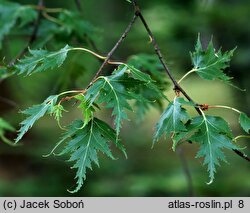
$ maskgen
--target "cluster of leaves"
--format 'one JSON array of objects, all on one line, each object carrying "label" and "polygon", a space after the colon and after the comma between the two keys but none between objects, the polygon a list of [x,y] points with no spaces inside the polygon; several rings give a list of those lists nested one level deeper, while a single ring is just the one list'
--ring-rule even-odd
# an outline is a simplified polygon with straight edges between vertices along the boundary
[{"label": "cluster of leaves", "polygon": [[[38,35],[41,39],[37,40],[37,46],[41,47],[48,43],[56,48],[60,46],[65,45],[65,43],[80,43],[86,46],[93,41],[99,40],[98,34],[100,30],[96,27],[91,24],[90,22],[83,20],[82,16],[77,12],[70,11],[66,9],[62,9],[55,18],[53,15],[53,19],[41,19],[41,26]],[[52,42],[55,40],[57,42]]]},{"label": "cluster of leaves", "polygon": [[[200,115],[195,117],[190,116],[185,108],[187,106],[197,107],[193,103],[185,101],[183,98],[175,97],[173,101],[168,106],[161,116],[159,121],[156,126],[156,131],[154,137],[154,143],[158,141],[160,137],[164,134],[167,136],[171,135],[171,138],[173,142],[173,150],[175,150],[178,143],[182,140],[193,142],[199,144],[200,148],[196,156],[197,158],[202,157],[204,158],[204,164],[208,166],[208,170],[210,179],[209,183],[213,182],[216,170],[216,166],[220,165],[220,160],[226,162],[222,149],[237,150],[240,148],[235,144],[233,133],[228,124],[223,118],[215,116],[208,116],[200,109]],[[206,80],[214,80],[216,79],[221,80],[227,83],[231,78],[226,75],[224,71],[228,66],[234,51],[234,50],[224,53],[220,50],[216,52],[216,51],[211,40],[207,48],[203,50],[199,36],[194,51],[191,55],[191,60],[194,66],[191,72],[196,72],[200,77]],[[240,112],[239,122],[242,128],[249,134],[250,118],[244,113]]]},{"label": "cluster of leaves", "polygon": [[[68,161],[73,164],[73,168],[77,170],[76,174],[77,184],[76,188],[69,192],[77,192],[82,186],[86,177],[87,168],[92,169],[93,163],[99,166],[98,153],[102,153],[114,160],[110,145],[115,144],[118,149],[126,155],[126,151],[119,137],[123,121],[128,119],[128,111],[137,111],[138,120],[142,119],[148,109],[153,106],[162,109],[164,100],[170,102],[162,114],[159,121],[156,125],[153,144],[157,142],[163,135],[170,136],[173,141],[173,151],[183,141],[190,141],[199,145],[199,150],[196,156],[204,158],[204,163],[208,168],[210,183],[214,180],[216,166],[220,165],[220,161],[226,161],[223,150],[228,149],[238,150],[232,131],[228,123],[221,117],[208,115],[200,108],[200,116],[193,117],[187,112],[186,107],[200,107],[178,96],[171,103],[164,94],[169,85],[164,74],[162,66],[156,57],[144,54],[129,57],[127,64],[122,63],[108,76],[100,76],[94,79],[86,90],[66,91],[57,95],[50,96],[40,104],[31,107],[21,112],[27,117],[22,123],[15,141],[17,144],[29,129],[41,118],[46,115],[52,115],[64,132],[62,137],[49,154],[70,156]],[[93,39],[93,35],[96,30],[91,24],[82,20],[79,14],[66,10],[62,8],[57,16],[44,16],[48,19],[41,21],[41,30],[38,35],[44,39],[37,46],[41,47],[54,37],[61,38],[64,44],[66,40],[74,38],[85,41]],[[21,59],[8,71],[6,67],[0,67],[0,79],[6,78],[11,74],[26,75],[42,72],[62,66],[71,50],[79,50],[84,48],[74,48],[67,45],[56,51],[50,51],[43,49],[29,49],[29,55]],[[228,66],[234,51],[223,52],[220,50],[216,51],[211,40],[206,50],[202,46],[199,37],[195,49],[191,56],[193,67],[190,73],[195,72],[204,80],[220,80],[230,85],[231,78],[225,74],[225,70]],[[25,6],[0,0],[0,22],[1,26],[0,33],[0,44],[3,39],[17,23],[22,27],[34,21],[37,17],[37,11],[31,6]],[[61,127],[60,120],[66,111],[62,104],[65,99],[77,101],[79,109],[82,113],[82,119],[78,119],[65,127]],[[111,115],[114,119],[114,128],[96,117],[96,111],[105,108],[111,109]],[[0,138],[6,142],[10,142],[5,136],[5,131],[15,131],[7,122],[0,118]],[[243,129],[248,133],[250,128],[250,118],[240,111],[239,122]],[[10,19],[9,13],[13,14]],[[72,96],[63,97],[67,94]]]},{"label": "cluster of leaves", "polygon": [[[40,8],[34,5],[23,5],[16,3],[11,2],[4,0],[0,0],[0,49],[2,48],[2,44],[4,39],[7,35],[11,35],[12,29],[16,26],[20,30],[26,34],[31,34],[31,28],[38,18],[38,14],[41,9],[42,17],[39,22],[41,26],[37,32],[36,39],[34,46],[38,48],[44,47],[44,46],[49,44],[56,47],[64,45],[66,43],[75,43],[75,41],[80,42],[83,44],[88,45],[95,40],[99,39],[98,38],[99,29],[95,27],[89,22],[83,19],[79,12],[70,11],[66,9],[59,8],[56,10],[52,10],[53,16],[47,14],[51,12],[48,10],[47,12],[46,8]],[[7,70],[1,67],[0,74],[0,79],[5,78],[2,74],[4,69],[5,72]],[[56,42],[52,41],[56,40]]]},{"label": "cluster of leaves", "polygon": [[173,102],[170,103],[166,110],[165,110],[156,126],[156,132],[154,136],[154,143],[164,134],[171,135],[173,142],[173,151],[181,140],[185,140],[197,143],[199,144],[200,148],[196,156],[197,157],[204,157],[204,164],[207,164],[210,178],[210,184],[213,180],[215,171],[216,171],[215,166],[219,164],[219,160],[225,161],[225,157],[222,151],[223,148],[232,149],[239,149],[233,142],[233,135],[231,130],[227,122],[223,118],[214,116],[207,116],[202,111],[202,115],[191,118],[191,117],[187,112],[184,107],[186,105],[193,105],[187,102],[182,98],[175,98]]},{"label": "cluster of leaves", "polygon": [[[138,103],[142,103],[141,105],[147,107],[155,102],[152,97],[140,92],[145,89],[155,95],[155,98],[162,99],[166,98],[163,93],[163,88],[159,89],[157,85],[157,81],[153,80],[150,75],[141,71],[132,65],[126,64],[122,64],[109,76],[101,76],[94,80],[91,85],[86,91],[79,92],[71,98],[76,99],[79,103],[78,108],[82,111],[83,119],[75,121],[66,128],[66,132],[52,151],[51,155],[61,144],[66,143],[59,155],[70,154],[71,156],[69,160],[75,163],[73,167],[77,169],[77,188],[71,192],[77,192],[81,187],[86,176],[86,169],[91,168],[91,162],[98,164],[97,152],[102,152],[113,159],[108,143],[113,142],[126,155],[125,149],[120,142],[119,135],[123,120],[127,120],[128,116],[126,111],[133,111],[133,105],[138,105]],[[62,65],[66,58],[68,51],[75,49],[67,45],[58,51],[52,52],[45,50],[30,50],[30,55],[19,61],[14,67],[16,74],[30,75],[37,72],[42,72]],[[21,112],[28,117],[21,123],[21,127],[18,131],[18,136],[16,139],[16,143],[20,141],[24,135],[34,124],[40,118],[47,114],[53,115],[59,124],[63,112],[65,111],[58,98],[72,91],[69,91],[61,94],[48,97],[42,104],[33,106]],[[112,109],[112,115],[114,118],[114,130],[106,123],[98,119],[94,115],[96,110],[100,109],[103,107]],[[148,71],[154,72],[152,67],[149,62]],[[155,75],[158,81],[163,81]]]},{"label": "cluster of leaves", "polygon": [[[70,161],[75,163],[73,168],[77,168],[77,186],[73,193],[80,189],[86,176],[86,168],[91,168],[92,161],[98,164],[97,152],[100,151],[113,158],[107,143],[111,142],[115,143],[119,149],[125,153],[125,150],[119,139],[119,135],[123,120],[128,120],[127,110],[133,111],[132,102],[137,107],[141,116],[145,113],[149,106],[155,103],[159,103],[166,98],[163,94],[167,83],[162,76],[161,67],[154,57],[146,55],[139,55],[132,57],[128,60],[129,64],[122,64],[109,76],[101,76],[94,80],[88,89],[72,97],[80,102],[78,107],[82,112],[83,116],[83,120],[77,120],[67,127],[67,131],[52,151],[51,154],[62,144],[67,142],[60,155],[71,153]],[[239,149],[235,143],[233,134],[228,124],[223,118],[214,116],[208,116],[201,110],[201,116],[191,117],[184,107],[195,107],[194,103],[189,102],[180,97],[175,97],[165,110],[156,126],[154,138],[154,144],[163,135],[171,135],[173,142],[173,150],[175,150],[180,141],[185,140],[199,144],[200,148],[196,157],[203,157],[208,169],[210,179],[210,183],[213,181],[216,168],[220,161],[226,161],[225,157],[223,153],[223,149]],[[215,51],[211,41],[206,50],[202,49],[200,39],[198,39],[195,50],[191,55],[192,60],[195,70],[199,76],[207,80],[215,80],[213,79],[225,80],[229,79],[223,71],[227,67],[233,52],[225,53]],[[75,49],[67,45],[55,53],[43,50],[30,50],[30,55],[19,61],[15,67],[16,73],[28,75],[38,72],[42,72],[62,65],[66,58],[68,51]],[[60,102],[57,103],[58,98],[61,94],[55,96],[51,96],[40,105],[36,105],[22,112],[29,116],[22,122],[16,142],[18,142],[37,120],[46,114],[52,114],[59,123],[64,109]],[[103,107],[110,108],[114,117],[115,131],[107,124],[97,119],[94,115],[96,110],[100,109]],[[241,113],[239,121],[245,131],[249,131],[250,120],[245,113]]]},{"label": "cluster of leaves", "polygon": [[[155,82],[157,86],[162,92],[166,91],[169,87],[170,83],[169,82],[166,78],[166,73],[165,75],[164,69],[158,58],[154,55],[144,54],[140,54],[132,56],[128,59],[128,64],[129,64],[135,67],[145,73],[146,73],[151,76],[151,77]],[[137,110],[137,117],[139,122],[143,120],[144,116],[147,111],[151,106],[156,107],[161,111],[163,110],[164,100],[160,94],[156,91],[146,87],[142,87],[137,84],[131,84],[136,88],[133,88],[145,98],[151,101],[149,102],[144,102],[138,101],[135,103]]]},{"label": "cluster of leaves", "polygon": [[[0,50],[2,47],[2,41],[4,37],[5,36],[10,33],[10,31],[17,23],[20,28],[23,27],[29,23],[34,21],[37,17],[37,12],[34,10],[29,6],[21,5],[17,3],[7,2],[9,1],[0,0],[0,27],[1,25],[0,32]],[[9,15],[12,14],[11,16]]]}]

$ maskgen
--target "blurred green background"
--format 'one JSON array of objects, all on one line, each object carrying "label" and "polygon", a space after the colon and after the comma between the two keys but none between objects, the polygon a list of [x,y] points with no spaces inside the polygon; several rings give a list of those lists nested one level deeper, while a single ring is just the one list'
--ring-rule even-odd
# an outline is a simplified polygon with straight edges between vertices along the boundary
[{"label": "blurred green background", "polygon": [[[230,67],[227,71],[230,76],[234,76],[234,83],[241,88],[245,88],[248,92],[242,92],[217,81],[211,82],[199,79],[194,74],[184,81],[183,86],[194,99],[200,103],[227,105],[237,108],[250,114],[250,97],[249,92],[250,62],[249,58],[250,52],[250,0],[245,0],[138,0],[143,13],[157,40],[167,62],[174,75],[178,79],[192,67],[189,54],[194,48],[198,33],[201,34],[202,41],[205,45],[212,36],[216,47],[226,50],[237,48]],[[122,139],[127,149],[128,159],[124,158],[120,152],[115,152],[116,161],[112,161],[101,155],[100,168],[94,167],[94,171],[88,171],[87,179],[81,191],[74,196],[191,196],[179,154],[172,152],[170,140],[162,140],[151,149],[153,129],[155,124],[159,118],[160,112],[152,108],[147,114],[144,121],[138,124],[135,116],[131,114],[131,121],[124,123],[122,131]],[[48,116],[39,121],[25,137],[22,142],[22,146],[14,148],[4,144],[0,143],[0,196],[72,196],[65,190],[74,187],[74,172],[63,159],[55,157],[43,158],[42,155],[48,153],[57,141],[61,132],[53,119]],[[44,73],[35,74],[30,77],[16,76],[5,80],[0,83],[0,115],[18,128],[18,124],[24,117],[17,112],[37,103],[41,103],[46,97],[60,90],[85,87],[100,66],[100,62],[88,54],[80,53],[70,53],[66,63],[62,68]],[[184,144],[181,149],[192,176],[192,190],[194,196],[250,196],[250,183],[249,178],[250,164],[230,151],[226,152],[227,159],[230,164],[223,163],[218,169],[214,183],[207,186],[208,176],[206,170],[202,165],[202,159],[195,159],[196,145]],[[133,7],[124,0],[81,0],[83,17],[99,29],[95,44],[103,55],[113,47],[133,15]],[[138,19],[126,40],[116,52],[114,57],[124,61],[131,55],[141,53],[153,54],[154,51],[145,30]],[[3,48],[0,53],[1,58],[5,57],[5,61],[10,61],[27,43],[31,31],[29,27],[24,31],[15,28],[11,35],[5,38]],[[238,123],[237,115],[227,110],[210,110],[209,113],[223,116],[231,125],[236,135],[241,133]],[[46,6],[51,8],[59,7],[76,10],[75,2],[71,0],[57,0],[51,1],[45,0]],[[79,111],[72,109],[70,104],[71,113],[66,113],[63,119],[64,125],[82,115]],[[240,146],[244,147],[248,145],[244,152],[250,155],[250,148],[249,141],[240,140]],[[14,2],[25,4],[38,4],[35,0],[22,0]],[[99,116],[109,121],[110,117],[108,113]],[[170,99],[174,95],[171,88],[167,94]],[[45,47],[53,50],[55,44],[51,43]]]}]

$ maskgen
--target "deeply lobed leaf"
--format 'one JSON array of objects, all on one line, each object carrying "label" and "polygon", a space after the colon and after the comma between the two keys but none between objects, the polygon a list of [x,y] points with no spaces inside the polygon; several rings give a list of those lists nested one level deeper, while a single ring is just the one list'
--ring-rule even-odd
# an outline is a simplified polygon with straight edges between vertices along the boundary
[{"label": "deeply lobed leaf", "polygon": [[244,130],[245,132],[249,133],[250,127],[250,119],[245,113],[241,113],[240,116],[239,121],[241,126]]},{"label": "deeply lobed leaf", "polygon": [[67,44],[66,46],[58,51],[52,52],[50,52],[46,50],[29,50],[30,54],[30,55],[23,59],[19,60],[19,62],[15,65],[15,69],[17,74],[21,74],[30,75],[37,72],[41,72],[61,66],[65,60],[67,56],[68,51],[72,50],[71,49]]},{"label": "deeply lobed leaf", "polygon": [[153,143],[157,142],[162,135],[164,134],[169,135],[171,132],[171,137],[174,141],[173,145],[173,149],[174,151],[179,140],[175,139],[176,134],[179,134],[187,131],[185,124],[189,119],[190,118],[188,114],[184,108],[181,106],[185,104],[190,104],[187,102],[182,98],[175,98],[168,106],[161,116],[160,119],[156,125],[156,128],[154,136]]},{"label": "deeply lobed leaf", "polygon": [[64,134],[59,144],[66,143],[65,148],[61,151],[59,155],[70,154],[69,162],[74,162],[73,168],[77,169],[76,177],[77,181],[77,185],[75,189],[69,192],[73,193],[77,192],[82,186],[86,177],[87,168],[92,169],[92,162],[99,166],[98,152],[101,152],[110,158],[115,159],[112,154],[110,148],[110,143],[115,143],[118,147],[120,149],[125,152],[124,147],[120,144],[118,145],[119,141],[116,140],[116,134],[114,130],[108,125],[102,121],[94,117],[88,124],[84,126],[84,122],[81,120],[76,120],[68,127],[68,131]]},{"label": "deeply lobed leaf", "polygon": [[224,73],[224,70],[228,67],[232,57],[235,50],[235,49],[222,53],[221,49],[217,51],[215,49],[213,45],[212,40],[209,43],[207,49],[203,49],[201,43],[200,38],[199,36],[195,47],[195,51],[191,54],[191,58],[193,66],[193,70],[202,78],[208,80],[214,80],[216,79],[221,80],[225,82],[229,82],[232,78],[228,76]]},{"label": "deeply lobed leaf", "polygon": [[131,84],[137,82],[136,86],[137,85],[141,84],[152,90],[158,91],[160,92],[156,85],[155,85],[153,81],[148,74],[143,73],[137,69],[129,65],[120,65],[118,69],[114,71],[112,75],[105,77],[101,76],[88,90],[85,98],[90,107],[95,101],[97,104],[101,104],[105,103],[106,108],[112,108],[112,114],[115,118],[114,122],[116,127],[117,137],[118,137],[120,131],[122,120],[128,119],[127,113],[124,111],[127,110],[133,111],[128,101],[133,99],[139,102],[148,102],[148,100],[131,88]]},{"label": "deeply lobed leaf", "polygon": [[128,95],[130,94],[126,94],[126,91],[124,87],[120,84],[115,82],[108,78],[104,77],[103,77],[94,84],[92,88],[88,91],[87,96],[86,95],[87,100],[90,100],[90,103],[93,102],[93,97],[97,97],[98,95],[97,104],[99,104],[106,103],[105,107],[110,108],[112,108],[112,115],[115,116],[115,121],[117,136],[119,135],[122,120],[124,119],[128,119],[127,112],[126,114],[125,109],[132,110],[132,109],[127,100]]},{"label": "deeply lobed leaf", "polygon": [[225,120],[220,117],[210,116],[202,114],[202,116],[198,116],[194,118],[188,127],[187,127],[189,132],[196,131],[188,140],[196,142],[201,146],[196,156],[197,157],[204,157],[204,165],[207,165],[210,179],[209,183],[213,182],[216,170],[216,166],[220,166],[220,161],[226,162],[225,156],[222,149],[239,149],[236,145],[232,143],[232,133],[230,128]]},{"label": "deeply lobed leaf", "polygon": [[27,115],[28,117],[24,120],[21,123],[21,127],[18,131],[18,135],[16,139],[15,140],[16,143],[20,141],[26,132],[33,126],[36,121],[42,117],[47,113],[51,113],[52,110],[56,103],[58,96],[54,95],[56,96],[51,96],[46,99],[42,104],[36,105],[33,106],[21,112],[23,114]]}]

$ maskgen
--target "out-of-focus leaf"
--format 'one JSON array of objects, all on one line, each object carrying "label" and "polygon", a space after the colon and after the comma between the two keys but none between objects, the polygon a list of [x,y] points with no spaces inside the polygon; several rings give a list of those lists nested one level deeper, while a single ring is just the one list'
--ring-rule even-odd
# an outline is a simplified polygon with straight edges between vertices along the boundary
[{"label": "out-of-focus leaf", "polygon": [[71,36],[73,35],[77,36],[81,40],[86,36],[94,40],[96,39],[97,28],[95,27],[87,21],[83,20],[83,18],[79,13],[71,11],[65,10],[63,10],[61,14],[60,12],[59,19],[61,23],[62,21],[62,24],[60,28],[60,31],[66,33],[66,34]]},{"label": "out-of-focus leaf", "polygon": [[[85,97],[90,106],[96,101],[97,105],[98,104],[106,103],[106,108],[112,108],[112,114],[115,118],[114,122],[116,127],[117,137],[118,137],[120,131],[121,125],[122,120],[128,119],[127,112],[126,114],[125,110],[132,110],[131,106],[128,100],[135,100],[141,102],[149,102],[142,95],[137,93],[133,90],[132,91],[131,87],[127,85],[132,82],[136,81],[140,84],[144,85],[152,90],[156,90],[159,91],[153,80],[152,80],[148,74],[143,73],[137,69],[134,68],[128,65],[121,65],[114,71],[112,75],[105,77],[101,76],[88,90]],[[127,84],[124,84],[125,78],[127,83]],[[127,79],[131,79],[130,83],[129,80]],[[126,78],[123,76],[127,76]]]},{"label": "out-of-focus leaf", "polygon": [[19,18],[20,20],[20,27],[22,27],[28,23],[29,23],[36,19],[37,15],[37,12],[30,7],[29,6],[21,5],[17,3],[10,2],[2,0],[0,0],[0,50],[2,46],[2,41],[4,37],[5,36],[9,33],[16,23]]},{"label": "out-of-focus leaf", "polygon": [[16,129],[12,126],[6,121],[2,118],[0,116],[0,139],[4,142],[10,145],[14,145],[13,144],[5,135],[5,134],[7,131],[14,132],[15,130]]},{"label": "out-of-focus leaf", "polygon": [[139,54],[137,55],[131,56],[128,61],[128,64],[140,70],[145,73],[149,74],[153,80],[157,82],[158,87],[163,90],[168,88],[170,86],[169,85],[166,74],[162,65],[157,57],[158,56],[146,54]]},{"label": "out-of-focus leaf", "polygon": [[0,67],[0,80],[6,79],[7,78],[13,75],[14,73],[11,69],[7,69],[7,67],[1,66]]},{"label": "out-of-focus leaf", "polygon": [[165,72],[164,71],[163,67],[159,61],[159,59],[154,55],[143,54],[139,54],[137,55],[131,56],[128,61],[129,65],[136,68],[144,73],[149,74],[151,78],[155,81],[155,84],[160,91],[156,91],[144,86],[140,84],[135,84],[135,90],[137,90],[137,93],[141,93],[144,98],[150,100],[147,102],[140,102],[136,101],[135,104],[137,110],[136,110],[139,122],[142,121],[146,113],[150,107],[155,107],[160,109],[158,110],[162,110],[164,98],[162,97],[161,93],[168,89],[170,85]]}]

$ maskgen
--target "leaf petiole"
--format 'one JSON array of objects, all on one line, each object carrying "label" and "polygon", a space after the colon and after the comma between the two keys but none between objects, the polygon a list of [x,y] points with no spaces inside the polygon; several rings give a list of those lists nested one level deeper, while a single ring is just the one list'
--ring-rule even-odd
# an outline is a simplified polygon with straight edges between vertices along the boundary
[{"label": "leaf petiole", "polygon": [[63,92],[57,95],[59,96],[57,97],[61,96],[66,95],[64,94],[75,93],[82,93],[85,91],[83,90],[71,90]]},{"label": "leaf petiole", "polygon": [[40,11],[40,10],[45,11],[48,13],[59,13],[65,11],[65,9],[61,8],[47,8],[43,6],[31,5],[26,5],[32,8],[33,9]]},{"label": "leaf petiole", "polygon": [[[90,50],[86,48],[76,47],[78,48],[73,48],[69,50],[79,50],[87,52],[95,56],[100,59],[105,60],[108,58],[104,56],[102,56],[100,55],[95,52]],[[120,65],[124,64],[123,62],[119,62],[113,61],[108,60],[107,63],[110,64],[116,65]]]},{"label": "leaf petiole", "polygon": [[238,140],[243,138],[247,138],[250,139],[250,136],[248,135],[240,135],[236,137],[232,140],[236,142]]},{"label": "leaf petiole", "polygon": [[208,108],[222,108],[231,110],[236,112],[240,114],[242,113],[242,112],[232,107],[220,105],[218,105],[210,106],[209,104]]},{"label": "leaf petiole", "polygon": [[44,17],[45,18],[50,21],[55,23],[59,25],[63,25],[63,23],[56,18],[52,17],[54,16],[47,15],[49,14],[45,11],[43,11],[42,14]]},{"label": "leaf petiole", "polygon": [[178,82],[179,85],[187,76],[188,76],[192,73],[197,71],[197,69],[193,69],[191,70],[184,75]]}]

